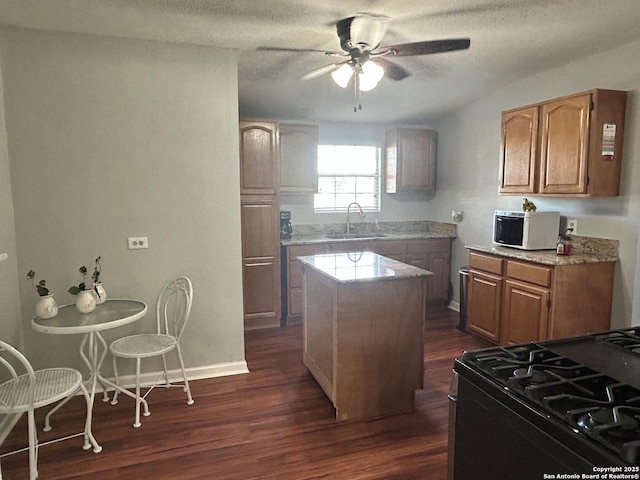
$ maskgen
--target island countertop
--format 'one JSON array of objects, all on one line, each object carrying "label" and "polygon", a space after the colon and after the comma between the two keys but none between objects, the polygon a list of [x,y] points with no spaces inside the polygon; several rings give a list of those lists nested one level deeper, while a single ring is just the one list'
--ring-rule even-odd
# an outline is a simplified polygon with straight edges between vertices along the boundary
[{"label": "island countertop", "polygon": [[313,255],[297,257],[300,262],[339,283],[352,283],[425,277],[432,276],[432,272],[410,265],[367,251],[357,252]]}]

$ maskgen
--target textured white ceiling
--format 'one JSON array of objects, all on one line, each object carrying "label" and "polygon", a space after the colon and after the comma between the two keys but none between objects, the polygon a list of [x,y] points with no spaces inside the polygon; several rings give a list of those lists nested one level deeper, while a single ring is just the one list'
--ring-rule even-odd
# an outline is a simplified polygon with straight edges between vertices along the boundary
[{"label": "textured white ceiling", "polygon": [[[0,24],[63,31],[217,46],[239,50],[239,90],[241,115],[295,120],[400,123],[422,123],[430,117],[479,97],[500,86],[537,71],[565,63],[573,59],[640,39],[640,0],[300,0],[0,0]],[[301,76],[332,61],[319,53],[289,53],[256,51],[256,47],[267,46],[340,50],[334,22],[360,12],[384,14],[392,19],[381,45],[459,37],[471,37],[470,50],[417,57],[404,57],[395,60],[412,73],[408,79],[397,82],[384,78],[376,89],[362,95],[362,111],[354,114],[352,91],[338,88],[327,75],[303,81]]]}]

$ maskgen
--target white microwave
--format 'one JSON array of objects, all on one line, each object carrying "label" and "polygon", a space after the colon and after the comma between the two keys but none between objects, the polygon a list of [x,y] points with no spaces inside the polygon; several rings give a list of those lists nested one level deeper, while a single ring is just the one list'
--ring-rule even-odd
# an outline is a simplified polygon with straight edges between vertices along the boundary
[{"label": "white microwave", "polygon": [[525,250],[534,250],[555,249],[558,239],[560,223],[560,212],[543,212],[501,211],[495,210],[493,221],[493,244]]}]

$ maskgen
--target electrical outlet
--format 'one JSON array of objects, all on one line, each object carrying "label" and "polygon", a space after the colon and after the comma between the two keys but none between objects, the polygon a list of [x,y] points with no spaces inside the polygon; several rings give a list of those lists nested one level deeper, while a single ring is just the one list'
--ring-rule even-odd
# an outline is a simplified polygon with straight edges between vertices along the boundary
[{"label": "electrical outlet", "polygon": [[573,229],[571,233],[574,234],[578,234],[578,228],[577,219],[573,218],[568,218],[566,228],[569,229],[569,228]]},{"label": "electrical outlet", "polygon": [[147,249],[148,247],[148,238],[146,237],[129,237],[128,240],[128,249]]}]

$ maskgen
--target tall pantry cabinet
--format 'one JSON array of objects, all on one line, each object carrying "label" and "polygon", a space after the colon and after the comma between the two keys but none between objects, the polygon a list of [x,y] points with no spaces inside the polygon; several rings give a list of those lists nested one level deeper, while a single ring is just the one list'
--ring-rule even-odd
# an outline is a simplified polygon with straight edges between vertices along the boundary
[{"label": "tall pantry cabinet", "polygon": [[278,124],[273,121],[240,121],[239,130],[240,150],[241,215],[243,278],[244,318],[245,329],[252,329],[279,326],[281,314],[280,295],[280,250],[279,227],[278,172]]}]

